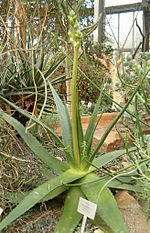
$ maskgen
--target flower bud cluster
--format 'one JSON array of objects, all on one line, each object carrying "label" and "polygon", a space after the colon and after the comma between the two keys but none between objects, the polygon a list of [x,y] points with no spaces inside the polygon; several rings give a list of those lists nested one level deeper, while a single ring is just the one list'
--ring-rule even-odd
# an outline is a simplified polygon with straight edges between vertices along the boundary
[{"label": "flower bud cluster", "polygon": [[70,39],[70,41],[73,45],[75,47],[79,48],[81,44],[82,36],[83,38],[81,31],[79,29],[77,20],[77,16],[73,10],[72,10],[69,15],[68,17],[70,25],[70,30],[68,31],[68,35]]}]

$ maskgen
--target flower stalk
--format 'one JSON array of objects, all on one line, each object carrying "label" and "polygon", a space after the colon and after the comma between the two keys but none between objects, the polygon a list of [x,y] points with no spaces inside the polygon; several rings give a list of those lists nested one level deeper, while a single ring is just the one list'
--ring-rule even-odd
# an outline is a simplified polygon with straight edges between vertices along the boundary
[{"label": "flower stalk", "polygon": [[74,48],[74,54],[73,67],[72,78],[71,95],[72,102],[71,107],[72,126],[72,128],[73,144],[74,158],[75,162],[78,167],[80,166],[80,158],[79,147],[78,140],[77,123],[77,93],[76,86],[77,78],[77,74],[78,60],[79,48],[75,47]]},{"label": "flower stalk", "polygon": [[77,83],[77,78],[78,64],[79,50],[81,43],[82,38],[82,34],[80,30],[78,28],[77,20],[77,16],[74,11],[71,11],[68,17],[70,25],[71,25],[70,29],[68,33],[70,40],[70,41],[73,45],[74,56],[73,59],[73,70],[72,74],[71,93],[71,114],[72,122],[71,120],[72,126],[72,132],[73,144],[74,160],[77,167],[78,168],[80,168],[81,162],[80,154],[79,149],[78,135],[77,124],[77,87],[76,89]]}]

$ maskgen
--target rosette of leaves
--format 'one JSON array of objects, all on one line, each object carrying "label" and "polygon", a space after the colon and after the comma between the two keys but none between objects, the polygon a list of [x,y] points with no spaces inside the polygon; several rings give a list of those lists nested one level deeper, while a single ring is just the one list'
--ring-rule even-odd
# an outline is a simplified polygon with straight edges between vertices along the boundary
[{"label": "rosette of leaves", "polygon": [[[49,153],[32,134],[26,131],[23,125],[9,115],[2,111],[0,111],[0,116],[3,118],[16,129],[30,149],[35,153],[42,162],[51,169],[52,173],[49,174],[50,178],[28,193],[23,193],[23,198],[17,206],[4,218],[0,224],[0,230],[2,230],[13,221],[23,214],[39,202],[51,199],[66,191],[67,193],[63,212],[57,224],[54,232],[61,233],[72,233],[83,216],[77,212],[77,207],[80,197],[85,198],[97,204],[97,211],[94,223],[100,227],[101,227],[101,221],[105,222],[112,232],[119,233],[130,233],[124,223],[112,193],[109,188],[127,189],[133,191],[140,191],[141,189],[132,185],[132,175],[139,175],[135,168],[129,172],[121,173],[117,175],[112,173],[107,172],[104,176],[100,176],[95,173],[95,171],[101,169],[109,162],[123,154],[126,153],[126,150],[122,150],[111,152],[96,158],[97,153],[103,144],[107,136],[116,123],[120,118],[130,103],[140,86],[136,87],[129,101],[115,119],[100,140],[95,149],[92,149],[92,143],[93,137],[97,124],[97,116],[98,108],[101,102],[101,92],[94,110],[88,127],[85,133],[83,133],[78,105],[77,90],[76,86],[77,76],[79,51],[81,43],[82,35],[78,27],[76,14],[72,11],[70,12],[69,19],[71,28],[69,34],[73,46],[74,52],[71,94],[72,94],[71,113],[71,117],[70,117],[66,106],[59,97],[57,93],[49,81],[49,86],[52,92],[53,96],[59,116],[62,128],[62,139],[59,138],[51,129],[36,118],[32,117],[33,121],[43,126],[53,137],[58,144],[58,145],[62,147],[65,153],[66,159],[65,161],[58,160]],[[30,114],[22,110],[14,104],[0,96],[1,99],[12,106],[21,113],[30,118]],[[128,148],[128,151],[134,151],[136,148]]]},{"label": "rosette of leaves", "polygon": [[[36,113],[38,114],[42,108],[46,112],[51,112],[53,108],[53,98],[50,90],[48,90],[48,80],[52,80],[51,81],[53,85],[57,85],[60,83],[64,82],[65,78],[65,74],[60,74],[56,78],[52,78],[56,75],[55,74],[63,62],[65,57],[65,56],[61,54],[57,55],[57,60],[52,56],[46,55],[41,47],[38,52],[36,49],[34,52],[27,51],[24,55],[20,52],[18,56],[13,56],[8,57],[7,62],[1,63],[0,82],[0,95],[14,103],[27,111]],[[12,108],[7,104],[1,100],[0,105],[2,109],[8,111],[13,114],[13,116],[25,125],[27,119],[23,119],[26,117],[19,117],[19,113]],[[53,62],[50,63],[50,61],[53,57]]]}]

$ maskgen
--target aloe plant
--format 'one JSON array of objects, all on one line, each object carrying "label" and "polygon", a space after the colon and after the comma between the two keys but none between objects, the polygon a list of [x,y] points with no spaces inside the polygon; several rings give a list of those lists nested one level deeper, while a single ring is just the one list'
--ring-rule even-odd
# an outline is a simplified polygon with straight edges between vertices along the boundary
[{"label": "aloe plant", "polygon": [[[57,224],[54,233],[69,233],[73,232],[75,228],[83,216],[77,212],[77,206],[80,197],[83,197],[97,204],[97,208],[96,219],[102,219],[108,226],[112,232],[119,233],[130,233],[124,223],[112,193],[109,188],[127,189],[131,191],[141,192],[140,188],[132,186],[132,173],[135,177],[138,173],[134,168],[129,172],[119,173],[111,173],[107,172],[104,176],[98,176],[95,171],[103,168],[107,163],[120,156],[126,153],[126,149],[110,152],[97,158],[96,157],[97,153],[103,144],[108,134],[126,110],[135,95],[140,87],[140,85],[136,87],[132,96],[104,134],[98,143],[95,149],[92,148],[92,142],[94,133],[96,129],[98,108],[101,102],[102,92],[101,92],[93,113],[88,127],[85,133],[83,133],[78,105],[78,100],[76,84],[77,76],[79,51],[82,38],[82,34],[78,27],[76,14],[72,10],[69,15],[70,27],[69,35],[70,40],[73,45],[74,53],[72,79],[72,96],[71,115],[70,117],[66,106],[59,97],[57,93],[50,82],[48,81],[49,86],[52,92],[53,96],[60,119],[62,130],[62,140],[47,126],[34,116],[32,116],[32,120],[36,123],[42,125],[50,133],[51,133],[54,139],[64,150],[66,157],[66,162],[59,161],[48,152],[46,150],[31,133],[27,131],[23,125],[15,119],[3,111],[0,111],[0,116],[2,117],[17,130],[29,148],[37,155],[39,159],[49,167],[53,173],[50,179],[36,187],[34,190],[24,194],[23,198],[17,206],[4,218],[0,224],[0,230],[3,229],[36,204],[41,201],[48,200],[53,198],[67,190],[67,194],[63,212]],[[0,95],[0,99],[8,103],[19,112],[29,118],[30,118],[30,114],[20,108],[5,98]],[[101,227],[101,221],[95,221],[93,222]],[[136,149],[131,147],[128,151],[133,151]],[[144,78],[140,81],[142,82]]]},{"label": "aloe plant", "polygon": [[[51,65],[47,65],[50,60],[50,56],[44,54],[44,53],[41,47],[40,54],[37,53],[37,51],[33,54],[29,51],[28,55],[28,59],[22,58],[22,56],[15,57],[9,57],[6,64],[2,62],[0,66],[1,67],[0,78],[0,94],[18,105],[23,107],[27,109],[26,102],[30,103],[31,108],[33,111],[33,106],[35,105],[39,112],[44,105],[44,112],[50,112],[53,104],[53,99],[50,91],[47,91],[47,80],[52,78],[53,75],[63,62],[65,58],[62,54],[58,57],[57,62],[53,62]],[[64,75],[61,75],[53,80],[53,85],[57,85],[59,83],[64,81]],[[17,66],[15,61],[17,60]],[[2,107],[3,102],[0,105]],[[11,61],[14,59],[14,62]]]}]

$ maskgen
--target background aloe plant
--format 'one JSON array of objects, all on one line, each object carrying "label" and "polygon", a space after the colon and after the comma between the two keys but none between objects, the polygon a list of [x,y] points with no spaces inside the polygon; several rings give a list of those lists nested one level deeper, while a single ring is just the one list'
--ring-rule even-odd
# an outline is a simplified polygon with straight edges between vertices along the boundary
[{"label": "background aloe plant", "polygon": [[[23,58],[21,54],[16,56],[10,56],[7,60],[7,64],[2,62],[1,65],[0,84],[1,82],[0,89],[0,93],[1,95],[25,109],[29,108],[32,113],[35,104],[37,110],[39,111],[44,104],[44,111],[50,112],[53,104],[53,99],[50,91],[47,91],[47,80],[51,78],[53,85],[57,84],[60,82],[64,81],[64,75],[60,75],[60,76],[54,79],[53,76],[56,71],[61,65],[65,58],[62,54],[58,57],[57,55],[57,62],[53,62],[51,61],[51,56],[47,56],[41,47],[40,51],[35,49],[33,52],[29,51],[27,53]],[[5,103],[1,102],[0,104],[1,106]],[[53,58],[54,60],[54,55]]]},{"label": "background aloe plant", "polygon": [[[77,23],[77,17],[73,10],[71,11],[69,16],[70,26],[69,36],[73,45],[74,53],[72,79],[72,100],[71,115],[70,117],[66,106],[62,101],[53,87],[51,83],[47,80],[47,82],[51,90],[59,116],[62,128],[62,140],[47,126],[34,116],[32,116],[32,120],[36,123],[44,127],[53,137],[60,147],[61,146],[65,152],[66,158],[65,162],[59,161],[48,152],[31,133],[27,131],[23,125],[15,119],[1,110],[0,115],[3,118],[16,129],[30,149],[37,155],[39,159],[49,167],[52,171],[51,178],[28,193],[24,193],[24,197],[18,205],[4,218],[0,224],[0,230],[4,229],[5,227],[39,202],[51,199],[63,192],[67,190],[67,194],[63,212],[56,227],[55,232],[60,233],[72,232],[80,221],[82,217],[77,211],[78,202],[80,197],[83,197],[97,204],[98,205],[96,217],[94,224],[101,226],[101,219],[105,222],[111,231],[117,233],[129,233],[129,232],[123,221],[115,200],[109,188],[129,189],[128,190],[140,192],[140,188],[132,186],[132,179],[131,175],[137,176],[138,174],[137,170],[133,168],[130,172],[118,173],[111,173],[107,172],[104,176],[98,176],[95,171],[101,169],[109,162],[127,152],[128,151],[124,149],[108,153],[100,157],[96,158],[97,153],[105,141],[106,137],[125,111],[136,94],[140,86],[144,79],[143,77],[140,84],[136,86],[132,95],[124,107],[106,131],[97,145],[95,149],[92,149],[93,136],[98,122],[97,119],[98,108],[101,102],[101,99],[103,92],[101,92],[92,115],[89,125],[85,133],[83,133],[78,105],[78,98],[76,84],[78,65],[78,59],[82,36]],[[0,95],[0,99],[11,105],[13,107],[19,112],[30,119],[31,115]],[[134,151],[137,148],[129,148],[128,152]],[[147,162],[146,161],[140,163],[141,168],[145,166],[142,164]]]}]

